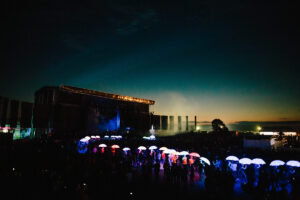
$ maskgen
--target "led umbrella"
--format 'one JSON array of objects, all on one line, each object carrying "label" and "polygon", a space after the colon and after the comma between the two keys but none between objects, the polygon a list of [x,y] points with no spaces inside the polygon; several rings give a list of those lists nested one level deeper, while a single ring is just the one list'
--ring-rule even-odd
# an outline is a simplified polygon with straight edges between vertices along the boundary
[{"label": "led umbrella", "polygon": [[230,161],[239,161],[239,159],[235,156],[229,156],[225,158],[227,159],[225,160]]},{"label": "led umbrella", "polygon": [[240,165],[241,164],[248,165],[252,163],[252,160],[248,158],[243,158],[239,160]]},{"label": "led umbrella", "polygon": [[194,152],[190,153],[189,155],[193,157],[197,157],[200,158],[200,155],[198,153]]},{"label": "led umbrella", "polygon": [[296,167],[300,167],[300,162],[295,160],[291,160],[286,163],[287,166]]},{"label": "led umbrella", "polygon": [[178,155],[183,156],[189,155],[189,152],[185,151],[181,151],[181,153],[180,151]]},{"label": "led umbrella", "polygon": [[124,146],[123,151],[127,152],[125,151],[130,151],[130,148],[129,147],[125,147]]},{"label": "led umbrella", "polygon": [[264,160],[259,158],[256,158],[252,160],[252,164],[262,165],[266,164]]},{"label": "led umbrella", "polygon": [[101,149],[101,153],[104,153],[104,148],[108,146],[105,144],[100,144],[99,146]]},{"label": "led umbrella", "polygon": [[162,147],[158,150],[164,151],[168,149],[167,147]]},{"label": "led umbrella", "polygon": [[270,165],[271,166],[281,166],[285,164],[285,162],[280,160],[275,160],[271,162]]},{"label": "led umbrella", "polygon": [[210,161],[206,158],[204,157],[200,157],[200,161],[201,160],[207,164],[210,165]]},{"label": "led umbrella", "polygon": [[149,148],[150,150],[154,150],[158,148],[155,146],[150,146]]}]

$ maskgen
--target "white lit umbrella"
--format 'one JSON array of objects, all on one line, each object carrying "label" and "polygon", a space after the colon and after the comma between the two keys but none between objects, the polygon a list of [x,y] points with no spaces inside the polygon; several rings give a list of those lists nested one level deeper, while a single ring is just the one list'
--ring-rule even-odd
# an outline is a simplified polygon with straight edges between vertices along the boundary
[{"label": "white lit umbrella", "polygon": [[280,160],[275,160],[271,162],[270,165],[271,166],[281,166],[285,164],[285,162]]},{"label": "white lit umbrella", "polygon": [[168,149],[167,147],[162,147],[158,150],[164,151]]},{"label": "white lit umbrella", "polygon": [[155,146],[150,146],[149,148],[150,150],[154,150],[158,148]]},{"label": "white lit umbrella", "polygon": [[108,146],[105,144],[100,144],[99,147],[100,147],[104,148]]},{"label": "white lit umbrella", "polygon": [[80,141],[85,143],[89,141],[90,140],[86,138],[82,138]]},{"label": "white lit umbrella", "polygon": [[119,145],[112,145],[111,148],[115,149],[116,148],[120,148]]},{"label": "white lit umbrella", "polygon": [[189,152],[185,151],[183,151],[179,152],[180,157],[181,156],[184,156],[189,155]]},{"label": "white lit umbrella", "polygon": [[206,164],[210,165],[210,161],[206,158],[204,157],[200,157],[200,160],[204,161]]},{"label": "white lit umbrella", "polygon": [[176,150],[172,149],[166,149],[163,153],[167,154],[171,154],[176,152]]},{"label": "white lit umbrella", "polygon": [[293,167],[300,167],[300,162],[295,160],[291,160],[287,162],[286,165]]},{"label": "white lit umbrella", "polygon": [[235,156],[229,156],[225,158],[227,159],[225,160],[232,161],[239,161],[239,159]]},{"label": "white lit umbrella", "polygon": [[139,150],[146,150],[147,148],[143,146],[138,147]]},{"label": "white lit umbrella", "polygon": [[125,147],[124,146],[123,151],[130,151],[130,148],[129,147]]},{"label": "white lit umbrella", "polygon": [[239,160],[240,165],[241,164],[246,164],[244,165],[248,164],[247,165],[252,163],[251,159],[247,158],[243,158]]},{"label": "white lit umbrella", "polygon": [[262,165],[266,164],[264,160],[260,158],[256,158],[252,160],[252,164]]}]

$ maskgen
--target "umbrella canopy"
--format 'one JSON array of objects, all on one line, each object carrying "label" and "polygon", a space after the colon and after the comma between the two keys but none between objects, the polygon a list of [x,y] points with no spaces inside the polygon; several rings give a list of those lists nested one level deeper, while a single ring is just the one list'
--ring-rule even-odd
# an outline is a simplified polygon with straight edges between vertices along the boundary
[{"label": "umbrella canopy", "polygon": [[85,143],[89,141],[90,140],[86,138],[82,138],[80,141],[80,142],[84,142]]},{"label": "umbrella canopy", "polygon": [[270,165],[271,166],[280,166],[285,164],[285,162],[280,160],[275,160],[271,162]]},{"label": "umbrella canopy", "polygon": [[139,150],[146,150],[147,148],[143,146],[138,147]]},{"label": "umbrella canopy", "polygon": [[111,148],[120,148],[119,145],[112,145]]},{"label": "umbrella canopy", "polygon": [[193,152],[189,154],[190,156],[195,157],[200,157],[200,155],[198,153],[194,152]]},{"label": "umbrella canopy", "polygon": [[164,151],[168,149],[167,147],[162,147],[158,150]]},{"label": "umbrella canopy", "polygon": [[239,163],[242,164],[247,164],[245,165],[250,164],[252,163],[252,160],[248,158],[243,158],[239,160]]},{"label": "umbrella canopy", "polygon": [[204,157],[200,157],[200,160],[204,161],[206,164],[210,165],[210,161],[206,158]]},{"label": "umbrella canopy", "polygon": [[262,165],[266,164],[264,160],[259,158],[256,158],[252,160],[252,164]]},{"label": "umbrella canopy", "polygon": [[154,150],[158,148],[155,146],[150,146],[149,148],[150,150]]},{"label": "umbrella canopy", "polygon": [[179,155],[184,156],[189,155],[189,152],[185,151],[181,151],[180,153],[179,151]]},{"label": "umbrella canopy", "polygon": [[287,166],[296,167],[300,167],[300,162],[295,160],[291,160],[286,163]]},{"label": "umbrella canopy", "polygon": [[239,161],[239,159],[235,156],[229,156],[225,158],[227,159],[225,160],[232,161]]},{"label": "umbrella canopy", "polygon": [[125,147],[124,149],[123,147],[123,151],[130,151],[130,148],[129,147]]},{"label": "umbrella canopy", "polygon": [[108,146],[105,144],[100,144],[99,147],[103,147],[103,148]]},{"label": "umbrella canopy", "polygon": [[171,154],[176,152],[176,150],[172,149],[166,149],[166,150],[162,152],[166,154]]}]

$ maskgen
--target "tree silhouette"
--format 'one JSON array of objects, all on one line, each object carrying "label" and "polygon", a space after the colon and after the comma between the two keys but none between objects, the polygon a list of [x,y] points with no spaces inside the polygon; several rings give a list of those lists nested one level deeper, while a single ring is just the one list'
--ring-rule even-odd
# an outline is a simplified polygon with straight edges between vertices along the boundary
[{"label": "tree silhouette", "polygon": [[225,124],[224,124],[222,120],[218,119],[214,119],[212,122],[212,128],[214,132],[227,132],[228,130],[228,129]]}]

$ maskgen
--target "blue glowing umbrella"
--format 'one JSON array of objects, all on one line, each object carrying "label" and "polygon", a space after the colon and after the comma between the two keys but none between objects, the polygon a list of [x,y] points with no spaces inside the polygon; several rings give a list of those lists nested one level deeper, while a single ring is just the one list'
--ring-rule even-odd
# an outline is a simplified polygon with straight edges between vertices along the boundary
[{"label": "blue glowing umbrella", "polygon": [[252,163],[251,159],[247,158],[243,158],[239,160],[239,163],[242,164],[248,165]]},{"label": "blue glowing umbrella", "polygon": [[262,165],[266,164],[264,160],[259,158],[256,158],[252,160],[252,164]]},{"label": "blue glowing umbrella", "polygon": [[239,159],[235,156],[228,156],[226,159],[226,160],[231,161],[239,161]]},{"label": "blue glowing umbrella", "polygon": [[204,157],[200,157],[200,160],[204,161],[206,164],[210,165],[210,161],[206,158]]},{"label": "blue glowing umbrella", "polygon": [[275,160],[271,162],[270,165],[271,166],[281,166],[285,164],[285,162],[280,160]]},{"label": "blue glowing umbrella", "polygon": [[130,151],[130,148],[129,147],[125,147],[124,146],[123,151]]},{"label": "blue glowing umbrella", "polygon": [[287,166],[296,167],[300,167],[300,162],[295,160],[291,160],[286,163]]}]

